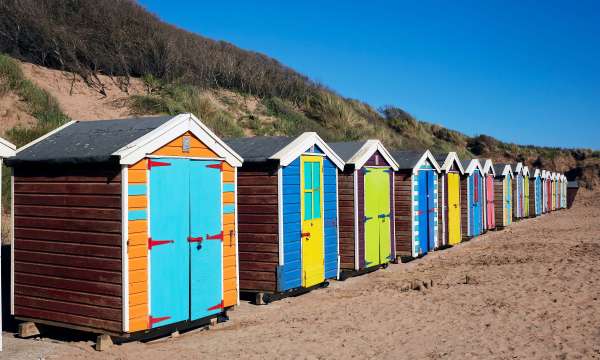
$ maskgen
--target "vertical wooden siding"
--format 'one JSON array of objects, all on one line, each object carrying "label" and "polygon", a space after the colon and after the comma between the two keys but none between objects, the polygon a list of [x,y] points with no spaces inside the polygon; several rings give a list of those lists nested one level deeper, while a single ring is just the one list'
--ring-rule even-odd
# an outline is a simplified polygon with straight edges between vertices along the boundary
[{"label": "vertical wooden siding", "polygon": [[[447,196],[448,189],[447,185],[447,174],[444,172],[438,175],[439,184],[438,183],[438,204],[439,208],[438,213],[438,232],[439,246],[443,246],[447,245],[448,219]],[[442,186],[439,186],[440,182]]]},{"label": "vertical wooden siding", "polygon": [[469,202],[467,189],[468,187],[468,181],[469,177],[465,176],[460,179],[461,183],[460,186],[460,193],[461,215],[461,231],[463,239],[468,239],[470,231],[469,228],[469,210],[471,203]]},{"label": "vertical wooden siding", "polygon": [[354,191],[354,171],[348,171],[338,173],[339,191],[339,223],[341,268],[349,270],[355,270],[355,226]]},{"label": "vertical wooden siding", "polygon": [[277,270],[279,258],[278,207],[278,181],[276,169],[268,169],[264,166],[254,166],[250,164],[246,164],[238,170],[238,228],[240,279],[240,289],[246,291],[277,291]]},{"label": "vertical wooden siding", "polygon": [[494,178],[494,197],[495,213],[496,227],[504,227],[508,225],[505,222],[504,209],[505,211],[504,185],[504,177]]},{"label": "vertical wooden siding", "polygon": [[412,180],[412,173],[409,169],[408,171],[400,171],[396,172],[394,177],[395,181],[394,187],[395,214],[396,251],[396,256],[412,256],[412,218],[411,214],[412,204],[411,190]]},{"label": "vertical wooden siding", "polygon": [[14,308],[16,316],[44,320],[114,332],[122,332],[121,188],[120,179],[120,169],[118,165],[96,164],[95,166],[61,167],[46,169],[36,166],[21,165],[14,168],[14,230]]}]

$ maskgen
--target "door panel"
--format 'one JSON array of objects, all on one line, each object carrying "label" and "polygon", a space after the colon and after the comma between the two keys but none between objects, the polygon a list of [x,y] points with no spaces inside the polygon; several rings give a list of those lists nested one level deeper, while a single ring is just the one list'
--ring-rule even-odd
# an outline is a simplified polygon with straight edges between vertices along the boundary
[{"label": "door panel", "polygon": [[149,241],[150,265],[150,327],[157,327],[189,319],[189,246],[187,240],[189,229],[189,166],[187,160],[177,159],[157,159],[156,163],[161,165],[152,167],[150,174],[150,237]]},{"label": "door panel", "polygon": [[448,231],[448,242],[451,246],[460,243],[461,238],[460,231],[460,178],[459,174],[453,173],[447,174],[448,186],[448,224],[449,222]]},{"label": "door panel", "polygon": [[418,174],[418,230],[419,252],[423,255],[428,252],[428,219],[427,215],[428,209],[427,186],[427,171],[421,170]]},{"label": "door panel", "polygon": [[486,176],[486,184],[487,218],[487,229],[491,229],[495,227],[494,194],[494,185],[492,176]]},{"label": "door panel", "polygon": [[428,232],[428,237],[427,235],[428,243],[428,249],[431,250],[435,248],[435,211],[435,195],[434,191],[435,187],[434,183],[435,181],[435,174],[431,171],[427,171],[427,191],[428,205],[427,210]]},{"label": "door panel", "polygon": [[481,184],[479,172],[475,171],[471,177],[472,186],[471,190],[472,204],[472,219],[471,217],[472,236],[478,236],[481,231],[481,223],[482,219],[481,212]]},{"label": "door panel", "polygon": [[190,165],[190,228],[191,240],[189,244],[190,250],[191,298],[191,319],[194,320],[221,312],[223,296],[222,281],[222,242],[223,238],[221,217],[222,211],[222,198],[220,161],[199,161],[191,160]]},{"label": "door panel", "polygon": [[504,191],[505,191],[504,195],[506,200],[505,199],[505,203],[506,209],[505,207],[504,217],[505,225],[510,225],[512,221],[512,182],[510,177],[505,177],[504,182],[505,182]]},{"label": "door panel", "polygon": [[365,212],[363,222],[364,220],[365,238],[365,268],[379,264],[379,225],[378,221],[379,209],[379,203],[378,190],[379,186],[377,169],[371,169],[365,168],[366,172],[364,175],[364,196]]},{"label": "door panel", "polygon": [[391,208],[390,203],[391,195],[390,191],[391,173],[389,168],[385,169],[381,168],[377,169],[379,182],[378,195],[379,193],[379,212],[378,216],[379,228],[379,263],[382,264],[389,262],[392,258],[391,251]]},{"label": "door panel", "polygon": [[324,262],[323,213],[322,194],[323,158],[319,156],[302,155],[301,160],[301,166],[302,212],[303,216],[302,225],[302,269],[303,273],[302,286],[308,287],[324,282]]}]

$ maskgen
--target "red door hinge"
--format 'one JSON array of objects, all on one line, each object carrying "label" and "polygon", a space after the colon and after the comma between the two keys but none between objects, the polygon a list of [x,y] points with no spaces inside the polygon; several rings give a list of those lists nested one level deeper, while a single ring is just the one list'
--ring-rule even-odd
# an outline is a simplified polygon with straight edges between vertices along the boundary
[{"label": "red door hinge", "polygon": [[190,237],[192,236],[188,237],[188,242],[193,243],[198,242],[196,243],[200,243],[204,240],[203,237],[199,236],[201,237]]},{"label": "red door hinge", "polygon": [[171,166],[171,163],[166,162],[162,162],[151,160],[153,159],[148,159],[148,170],[150,170],[154,167]]},{"label": "red door hinge", "polygon": [[154,318],[156,317],[149,316],[148,319],[148,328],[152,328],[153,326],[154,325],[160,322],[162,322],[171,319],[171,316],[159,317]]},{"label": "red door hinge", "polygon": [[224,303],[223,299],[220,303],[214,306],[208,308],[208,311],[218,310],[219,309],[223,309],[224,307]]},{"label": "red door hinge", "polygon": [[206,165],[207,168],[219,169],[222,173],[223,169],[223,162],[219,162],[221,163],[215,164]]},{"label": "red door hinge", "polygon": [[151,249],[155,246],[167,244],[174,243],[174,240],[153,240],[152,238],[148,238],[148,250],[153,250]]},{"label": "red door hinge", "polygon": [[222,230],[221,232],[215,235],[208,235],[207,233],[206,240],[218,240],[223,241],[224,235]]}]

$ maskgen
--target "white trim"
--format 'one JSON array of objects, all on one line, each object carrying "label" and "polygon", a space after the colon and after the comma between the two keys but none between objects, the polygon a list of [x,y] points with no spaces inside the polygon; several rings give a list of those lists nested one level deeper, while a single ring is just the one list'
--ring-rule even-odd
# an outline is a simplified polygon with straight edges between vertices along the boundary
[{"label": "white trim", "polygon": [[[418,255],[415,248],[415,236],[418,235],[418,231],[419,230],[415,231],[415,215],[414,206],[410,206],[410,214],[411,218],[410,225],[411,229],[410,233],[411,239],[410,238],[411,250],[411,254],[413,258],[416,258]],[[412,173],[410,175],[411,204],[414,200],[415,193],[414,188],[417,184],[416,175]]]},{"label": "white trim", "polygon": [[79,122],[80,121],[71,121],[67,123],[42,136],[27,144],[17,150],[16,153],[17,154],[34,145],[63,130],[69,126],[70,126]]},{"label": "white trim", "polygon": [[514,173],[522,173],[523,169],[523,164],[522,162],[518,162],[516,166],[515,165]]},{"label": "white trim", "polygon": [[395,225],[396,221],[395,204],[395,172],[393,171],[390,173],[392,174],[391,179],[391,197],[392,195],[391,204],[391,209],[392,213],[393,225],[391,229],[392,233],[392,253],[391,255],[395,261],[396,257],[396,229]]},{"label": "white trim", "polygon": [[359,230],[358,207],[358,181],[357,174],[358,176],[358,171],[356,168],[353,173],[353,190],[354,194],[353,199],[354,205],[353,203],[354,211],[354,221],[355,253],[355,270],[359,270],[360,266],[359,247]]},{"label": "white trim", "polygon": [[[152,238],[151,229],[152,218],[151,213],[151,172],[146,165],[146,182],[147,186],[146,188],[147,206],[147,236],[150,240],[151,236]],[[147,250],[147,297],[148,309],[147,316],[152,316],[151,297],[152,294],[151,279],[152,264],[151,262],[151,251]],[[147,164],[148,159],[146,159],[146,164]]]},{"label": "white trim", "polygon": [[471,207],[471,203],[469,195],[470,193],[470,187],[469,176],[465,179],[467,182],[467,188],[466,195],[467,205],[466,203],[467,209],[467,236],[473,236],[472,233],[470,226],[472,214]]},{"label": "white trim", "polygon": [[477,159],[471,159],[469,162],[468,166],[465,169],[465,174],[471,175],[473,174],[475,170],[479,170],[481,175],[483,175],[483,168],[479,160]]},{"label": "white trim", "polygon": [[524,176],[529,176],[530,172],[529,174],[529,170],[528,166],[523,166],[523,171],[522,169],[523,175]]},{"label": "white trim", "polygon": [[446,230],[446,220],[447,222],[446,215],[447,209],[446,188],[446,182],[448,174],[446,173],[445,175],[441,175],[442,177],[442,192],[441,190],[442,199],[441,204],[442,202],[442,239],[440,239],[441,243],[448,245]]},{"label": "white trim", "polygon": [[121,165],[121,173],[122,219],[122,254],[121,252],[122,260],[122,307],[123,305],[122,314],[123,318],[122,322],[123,326],[123,332],[129,332],[129,278],[128,239],[128,223],[129,219],[128,196],[128,165]]},{"label": "white trim", "polygon": [[393,170],[397,171],[399,169],[399,165],[382,143],[379,140],[372,139],[365,141],[361,148],[353,154],[351,158],[345,163],[349,164],[353,164],[356,169],[362,168],[371,157],[374,154],[378,151],[393,169]]},{"label": "white trim", "polygon": [[197,118],[193,114],[185,113],[176,116],[162,125],[145,135],[137,139],[113,153],[112,155],[120,157],[121,164],[131,165],[146,157],[166,144],[174,140],[186,132],[190,132],[198,138],[202,143],[232,166],[236,167],[241,166],[243,160],[241,156],[236,153]]},{"label": "white trim", "polygon": [[158,158],[167,159],[185,159],[190,160],[209,161],[226,161],[226,159],[225,158],[215,157],[203,157],[181,156],[170,156],[152,155],[148,155],[144,157],[150,159],[160,159]]},{"label": "white trim", "polygon": [[9,142],[2,138],[0,138],[0,158],[5,158],[10,157],[15,155],[16,147],[15,145]]},{"label": "white trim", "polygon": [[459,170],[460,175],[464,175],[464,169],[460,160],[456,152],[448,152],[448,153],[443,163],[440,167],[440,171],[448,173],[448,171],[449,173],[453,163],[456,164]]},{"label": "white trim", "polygon": [[[2,351],[2,318],[3,320],[2,313],[2,300],[0,295],[0,351]],[[2,211],[2,183],[0,180],[0,211]],[[2,179],[2,165],[3,161],[2,157],[0,157],[0,179]],[[0,245],[2,244],[1,231],[1,221],[0,224]],[[2,263],[1,261],[2,257],[1,250],[1,245],[0,248],[0,264]],[[0,285],[1,283],[1,277],[2,279],[1,272],[1,266],[0,269]],[[2,140],[1,137],[0,140]]]},{"label": "white trim", "polygon": [[285,264],[284,257],[284,237],[283,200],[283,170],[282,166],[279,166],[277,171],[278,187],[278,231],[279,237],[278,241],[279,243],[278,247],[279,255],[279,265],[282,266]]},{"label": "white trim", "polygon": [[429,160],[430,162],[438,173],[441,172],[440,166],[439,165],[429,150],[426,150],[423,154],[419,160],[415,165],[412,172],[413,174],[417,174],[419,170],[428,170],[426,169],[420,169],[420,167],[424,164],[426,160]]},{"label": "white trim", "polygon": [[238,183],[238,168],[234,166],[234,228],[234,232],[236,247],[235,251],[236,261],[236,288],[237,298],[236,305],[240,306],[240,296],[239,273],[240,269],[239,264],[239,247],[238,224],[238,189],[237,191]]},{"label": "white trim", "polygon": [[484,174],[496,176],[496,173],[494,168],[493,163],[491,159],[485,159],[483,167],[482,166],[483,172]]},{"label": "white trim", "polygon": [[[288,165],[304,153],[313,145],[317,145],[334,164],[341,170],[343,170],[345,165],[344,161],[333,151],[317,133],[313,132],[305,132],[299,136],[268,159],[279,160],[281,166],[286,166]],[[309,155],[317,155],[312,153]]]}]

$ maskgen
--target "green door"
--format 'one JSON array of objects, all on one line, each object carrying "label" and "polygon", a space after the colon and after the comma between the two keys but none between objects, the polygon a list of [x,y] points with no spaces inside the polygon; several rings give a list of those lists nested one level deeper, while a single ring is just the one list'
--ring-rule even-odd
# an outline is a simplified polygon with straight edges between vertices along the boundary
[{"label": "green door", "polygon": [[365,215],[364,219],[365,227],[365,267],[370,267],[389,262],[391,257],[391,236],[390,183],[390,168],[365,168],[364,184],[364,203]]}]

